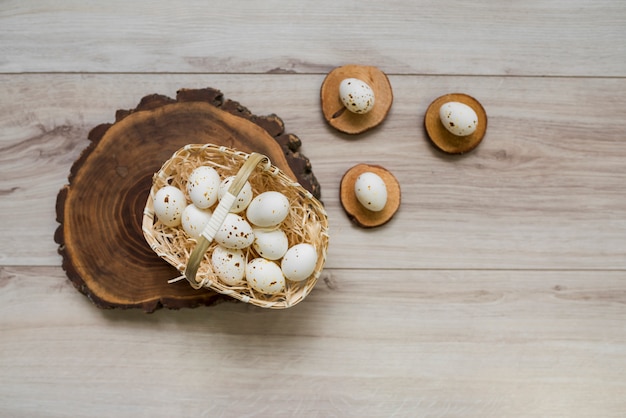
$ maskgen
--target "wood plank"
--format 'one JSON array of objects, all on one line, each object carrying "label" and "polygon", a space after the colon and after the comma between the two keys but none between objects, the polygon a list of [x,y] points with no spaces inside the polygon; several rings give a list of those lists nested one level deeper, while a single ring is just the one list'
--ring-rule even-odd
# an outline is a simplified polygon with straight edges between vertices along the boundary
[{"label": "wood plank", "polygon": [[[156,92],[174,96],[177,88],[211,86],[219,88],[230,98],[246,104],[255,114],[277,113],[286,122],[286,131],[297,134],[303,141],[303,153],[311,159],[330,216],[331,240],[327,266],[337,268],[385,268],[626,269],[626,143],[622,138],[626,128],[626,85],[619,79],[587,79],[584,84],[572,79],[392,76],[396,100],[386,121],[372,132],[355,138],[339,134],[325,123],[319,109],[319,89],[323,76],[283,75],[153,75],[0,75],[0,85],[5,94],[0,106],[0,162],[2,166],[0,211],[4,220],[4,239],[0,244],[0,265],[60,265],[53,236],[56,227],[54,207],[57,191],[65,184],[72,163],[87,144],[87,132],[99,123],[112,122],[115,109],[132,108],[143,95]],[[448,91],[464,91],[478,98],[488,111],[489,125],[485,140],[473,153],[460,157],[446,157],[434,149],[426,139],[421,125],[424,111],[432,100]],[[380,164],[393,172],[402,186],[402,206],[392,221],[380,229],[368,232],[350,224],[338,201],[339,180],[345,171],[359,162]],[[281,100],[266,100],[279,94]]]},{"label": "wood plank", "polygon": [[[302,416],[623,417],[626,406],[626,140],[626,3],[620,0],[482,1],[478,2],[390,0],[292,2],[136,1],[80,2],[76,0],[25,2],[4,0],[0,9],[0,214],[3,234],[0,246],[0,417],[128,416]],[[100,310],[70,285],[54,242],[56,196],[94,126],[114,120],[116,110],[134,108],[141,97],[154,92],[174,96],[179,88],[217,87],[258,115],[276,113],[303,142],[302,152],[311,159],[331,221],[329,259],[317,287],[303,303],[286,311],[265,310],[240,303],[177,311]],[[395,103],[382,126],[362,136],[341,135],[325,123],[320,107],[319,89],[328,70],[349,63],[378,66],[390,76]],[[398,178],[403,191],[400,212],[382,228],[367,231],[350,224],[339,203],[339,182],[344,172],[357,163],[382,164]],[[484,105],[489,118],[488,134],[476,151],[461,157],[444,156],[428,143],[422,125],[425,109],[435,98],[450,92],[470,93]]]},{"label": "wood plank", "polygon": [[624,272],[576,272],[346,270],[329,269],[307,301],[287,311],[269,311],[242,304],[227,303],[211,308],[177,311],[159,311],[149,316],[138,311],[100,311],[72,288],[59,267],[1,267],[0,272],[0,368],[0,413],[5,416],[64,416],[70,409],[75,416],[241,416],[250,414],[278,416],[516,416],[618,417],[626,407],[626,384],[622,376],[626,363]]},{"label": "wood plank", "polygon": [[395,0],[391,2],[364,0],[355,4],[330,0],[301,3],[281,1],[249,3],[213,2],[209,4],[202,0],[133,2],[115,0],[88,5],[79,1],[40,1],[35,8],[28,1],[4,1],[0,14],[0,26],[3,30],[0,49],[0,72],[134,72],[257,73],[272,72],[325,73],[334,67],[349,63],[377,65],[390,74],[626,76],[626,24],[626,6],[622,0],[563,0],[504,3],[495,1],[473,2]]}]

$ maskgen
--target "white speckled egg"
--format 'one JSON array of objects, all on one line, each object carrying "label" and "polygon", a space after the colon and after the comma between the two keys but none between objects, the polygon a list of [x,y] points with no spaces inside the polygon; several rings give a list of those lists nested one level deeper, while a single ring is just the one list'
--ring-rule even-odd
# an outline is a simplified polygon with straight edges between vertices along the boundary
[{"label": "white speckled egg", "polygon": [[218,196],[218,191],[221,180],[219,174],[214,168],[207,166],[200,166],[193,170],[187,181],[187,193],[192,202],[199,208],[205,209],[211,207],[217,202]]},{"label": "white speckled egg", "polygon": [[240,284],[244,279],[246,264],[246,259],[243,251],[239,249],[229,249],[218,245],[213,251],[211,257],[214,272],[224,284],[232,286]]},{"label": "white speckled egg", "polygon": [[[247,180],[239,193],[230,211],[230,212],[235,213],[239,213],[246,209],[253,197],[252,189],[250,184]],[[236,176],[231,176],[224,179],[220,184],[218,192],[218,198],[221,200],[223,196],[227,193],[235,177]]]},{"label": "white speckled egg", "polygon": [[441,122],[448,131],[454,135],[459,136],[468,136],[475,132],[478,122],[478,117],[475,111],[469,106],[463,103],[457,102],[447,102],[442,105],[439,112]]},{"label": "white speckled egg", "polygon": [[387,197],[388,197],[386,185],[383,179],[373,172],[364,172],[356,179],[354,187],[357,200],[368,210],[376,212],[383,210],[387,202]]},{"label": "white speckled egg", "polygon": [[211,219],[212,213],[209,209],[201,209],[190,203],[184,210],[182,214],[182,225],[183,229],[191,238],[198,239],[204,229]]},{"label": "white speckled egg", "polygon": [[280,267],[275,262],[262,258],[255,258],[247,264],[245,271],[246,280],[253,289],[261,293],[268,294],[274,294],[279,293],[285,289],[285,279]]},{"label": "white speckled egg", "polygon": [[183,211],[187,205],[186,199],[184,193],[176,187],[169,185],[158,190],[154,197],[153,202],[154,212],[159,220],[164,224],[171,227],[176,227],[180,225]]},{"label": "white speckled egg", "polygon": [[279,192],[273,191],[267,191],[256,196],[249,205],[246,212],[247,219],[253,224],[259,227],[272,227],[278,225],[287,217],[290,207],[289,202],[286,196]]},{"label": "white speckled egg", "polygon": [[236,214],[228,213],[223,223],[215,235],[214,240],[219,244],[230,249],[241,249],[249,247],[254,242],[254,234],[251,226],[244,218]]},{"label": "white speckled egg", "polygon": [[302,243],[293,246],[287,251],[282,260],[281,265],[282,271],[286,278],[292,281],[303,281],[310,277],[314,271],[316,266],[318,256],[315,248],[312,244]]},{"label": "white speckled egg", "polygon": [[288,249],[288,238],[284,231],[280,229],[268,230],[253,228],[255,238],[253,244],[253,246],[259,255],[264,258],[271,260],[277,260],[283,257]]},{"label": "white speckled egg", "polygon": [[372,88],[365,82],[356,78],[348,78],[341,81],[339,88],[340,99],[346,108],[353,113],[362,114],[368,113],[374,107],[375,97]]}]

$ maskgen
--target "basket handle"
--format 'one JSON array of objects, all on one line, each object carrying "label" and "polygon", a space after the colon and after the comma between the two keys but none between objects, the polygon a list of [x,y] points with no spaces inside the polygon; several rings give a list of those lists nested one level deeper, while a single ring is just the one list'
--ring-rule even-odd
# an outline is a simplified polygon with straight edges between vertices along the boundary
[{"label": "basket handle", "polygon": [[257,153],[250,153],[234,179],[227,192],[222,198],[212,215],[208,224],[204,229],[199,238],[196,246],[190,255],[185,271],[185,277],[194,289],[200,289],[205,284],[196,280],[197,271],[204,256],[219,229],[223,223],[245,183],[256,167],[261,162],[265,162],[264,170],[270,169],[271,163],[267,156]]}]

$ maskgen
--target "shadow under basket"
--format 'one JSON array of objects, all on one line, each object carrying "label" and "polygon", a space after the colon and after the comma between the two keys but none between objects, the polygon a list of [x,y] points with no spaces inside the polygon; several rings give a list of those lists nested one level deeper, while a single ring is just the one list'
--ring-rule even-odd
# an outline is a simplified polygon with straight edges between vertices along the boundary
[{"label": "shadow under basket", "polygon": [[[155,253],[177,269],[183,276],[171,279],[171,283],[185,278],[195,289],[205,288],[260,307],[279,309],[291,307],[302,301],[311,291],[317,282],[325,263],[328,244],[328,218],[323,205],[313,195],[271,163],[268,157],[255,153],[249,154],[213,144],[190,144],[176,151],[153,177],[153,182],[143,215],[142,228],[146,240]],[[222,224],[236,197],[246,181],[251,185],[254,196],[267,191],[277,191],[286,196],[290,204],[288,215],[279,226],[287,236],[289,247],[303,243],[312,244],[318,253],[314,272],[305,280],[298,282],[287,280],[283,292],[270,295],[260,293],[251,288],[245,279],[238,285],[232,286],[220,281],[213,268],[211,260],[212,251],[218,244],[213,241],[213,237]],[[214,214],[198,240],[189,237],[182,227],[170,227],[160,222],[154,212],[154,196],[160,188],[169,185],[179,188],[190,202],[186,189],[187,180],[194,169],[201,166],[213,167],[223,178],[236,176],[227,193],[212,210]],[[260,256],[251,245],[243,251],[248,261]]]}]

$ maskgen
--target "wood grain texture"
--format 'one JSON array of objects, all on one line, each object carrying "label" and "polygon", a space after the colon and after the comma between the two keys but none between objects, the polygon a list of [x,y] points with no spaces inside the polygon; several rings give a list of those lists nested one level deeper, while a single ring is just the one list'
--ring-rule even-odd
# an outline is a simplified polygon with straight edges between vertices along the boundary
[{"label": "wood grain texture", "polygon": [[623,377],[626,341],[623,318],[626,312],[623,272],[512,272],[365,270],[327,270],[320,284],[306,300],[288,313],[262,310],[243,304],[222,304],[212,308],[178,311],[159,311],[149,316],[137,311],[98,311],[72,289],[60,267],[5,267],[0,270],[0,327],[3,337],[0,341],[0,390],[3,400],[0,411],[7,416],[63,416],[70,407],[74,416],[97,417],[110,414],[149,416],[495,416],[499,417],[584,416],[617,417],[626,407],[626,383]]},{"label": "wood grain texture", "polygon": [[[5,0],[0,8],[0,211],[3,224],[0,259],[0,416],[19,417],[299,416],[308,417],[623,417],[626,409],[626,143],[626,3],[620,0],[552,0],[519,2],[392,0],[385,2],[198,1],[104,2]],[[138,99],[155,91],[173,98],[180,88],[216,87],[258,115],[279,114],[288,132],[296,132],[320,182],[332,233],[326,269],[308,300],[287,311],[266,311],[239,303],[145,315],[141,311],[100,310],[74,289],[63,272],[55,241],[55,200],[94,125],[115,121],[114,110],[135,108]],[[389,76],[395,99],[384,124],[355,139],[326,125],[319,105],[320,86],[329,70],[348,63],[377,66]],[[358,163],[380,164],[391,171],[402,185],[402,206],[391,222],[373,232],[352,225],[339,204],[339,181],[346,170]],[[424,111],[435,98],[458,91],[479,99],[489,116],[489,128],[479,148],[464,156],[445,156],[430,144],[423,129]]]},{"label": "wood grain texture", "polygon": [[[339,134],[325,123],[319,107],[319,88],[324,76],[278,75],[147,76],[143,75],[6,75],[0,77],[6,100],[0,106],[3,128],[0,132],[1,164],[8,169],[0,180],[6,198],[0,204],[5,215],[5,241],[0,242],[3,264],[57,264],[59,260],[52,237],[56,228],[53,202],[59,189],[65,184],[71,164],[85,146],[90,127],[112,119],[112,109],[135,106],[137,98],[156,88],[171,96],[182,86],[198,87],[208,83],[219,86],[226,95],[245,103],[256,114],[280,114],[289,132],[297,132],[304,144],[302,151],[309,158],[322,189],[322,198],[328,210],[332,235],[327,265],[336,268],[383,268],[626,269],[626,224],[623,217],[626,204],[626,120],[626,84],[620,79],[504,78],[392,76],[396,101],[384,125],[357,139]],[[403,203],[392,221],[374,234],[352,226],[339,203],[339,181],[347,169],[361,162],[382,165],[393,173],[401,184]],[[424,113],[429,104],[443,92],[464,90],[481,101],[491,121],[482,145],[462,158],[443,155],[430,144],[422,127]],[[280,90],[286,99],[268,104],[265,99]],[[376,239],[376,257],[372,257],[371,239]],[[63,96],[51,106],[48,99]]]},{"label": "wood grain texture", "polygon": [[[328,73],[322,83],[320,91],[320,106],[325,119],[332,127],[343,133],[357,135],[372,129],[383,123],[393,103],[393,89],[386,74],[374,66],[352,65],[347,65],[335,68]],[[374,97],[374,105],[367,113],[354,113],[343,103],[340,92],[340,86],[345,79],[356,79],[364,82],[366,86],[370,88]]]},{"label": "wood grain texture", "polygon": [[[370,164],[365,164],[361,163],[350,168],[341,178],[339,191],[340,199],[340,203],[348,218],[357,225],[364,228],[372,228],[379,227],[390,221],[401,205],[401,190],[400,185],[394,175],[382,166]],[[372,173],[380,178],[383,182],[386,193],[384,207],[378,210],[374,211],[363,205],[357,194],[357,190],[361,190],[356,185],[359,178],[363,173]]]},{"label": "wood grain texture", "polygon": [[326,73],[338,65],[352,63],[375,64],[388,74],[451,74],[607,76],[626,76],[626,42],[626,7],[621,0],[559,0],[504,4],[496,0],[486,0],[478,4],[455,1],[440,2],[395,0],[391,2],[364,0],[357,4],[325,0],[304,4],[282,1],[250,3],[210,2],[191,0],[176,2],[128,2],[115,0],[93,5],[74,0],[61,3],[50,0],[39,2],[36,9],[25,1],[3,1],[0,17],[5,52],[0,60],[0,72],[227,72],[231,73],[288,72]]},{"label": "wood grain texture", "polygon": [[[454,154],[463,154],[471,151],[479,145],[483,138],[488,127],[488,119],[485,111],[481,104],[474,98],[463,93],[450,93],[439,97],[430,104],[425,112],[424,125],[427,134],[434,146],[445,153]],[[474,123],[475,131],[468,135],[458,136],[449,131],[447,127],[442,124],[441,109],[445,104],[450,102],[454,102],[463,104],[470,107],[476,113],[476,118]],[[453,122],[449,122],[450,126],[454,126]]]},{"label": "wood grain texture", "polygon": [[319,185],[310,169],[310,161],[292,144],[291,148],[281,145],[289,139],[297,136],[284,133],[284,123],[277,116],[261,117],[251,114],[243,105],[225,98],[218,89],[180,89],[175,99],[163,95],[153,94],[143,97],[136,109],[116,111],[116,123],[96,125],[89,133],[90,144],[71,167],[68,183],[58,193],[56,206],[58,226],[55,236],[67,275],[79,291],[103,308],[141,308],[149,312],[164,306],[177,309],[212,304],[220,297],[214,292],[194,290],[189,286],[171,285],[167,281],[179,276],[179,272],[160,258],[146,241],[141,227],[155,174],[174,152],[189,144],[211,144],[249,153],[256,152],[263,154],[288,177],[290,182],[296,181],[316,198],[320,195]]}]

